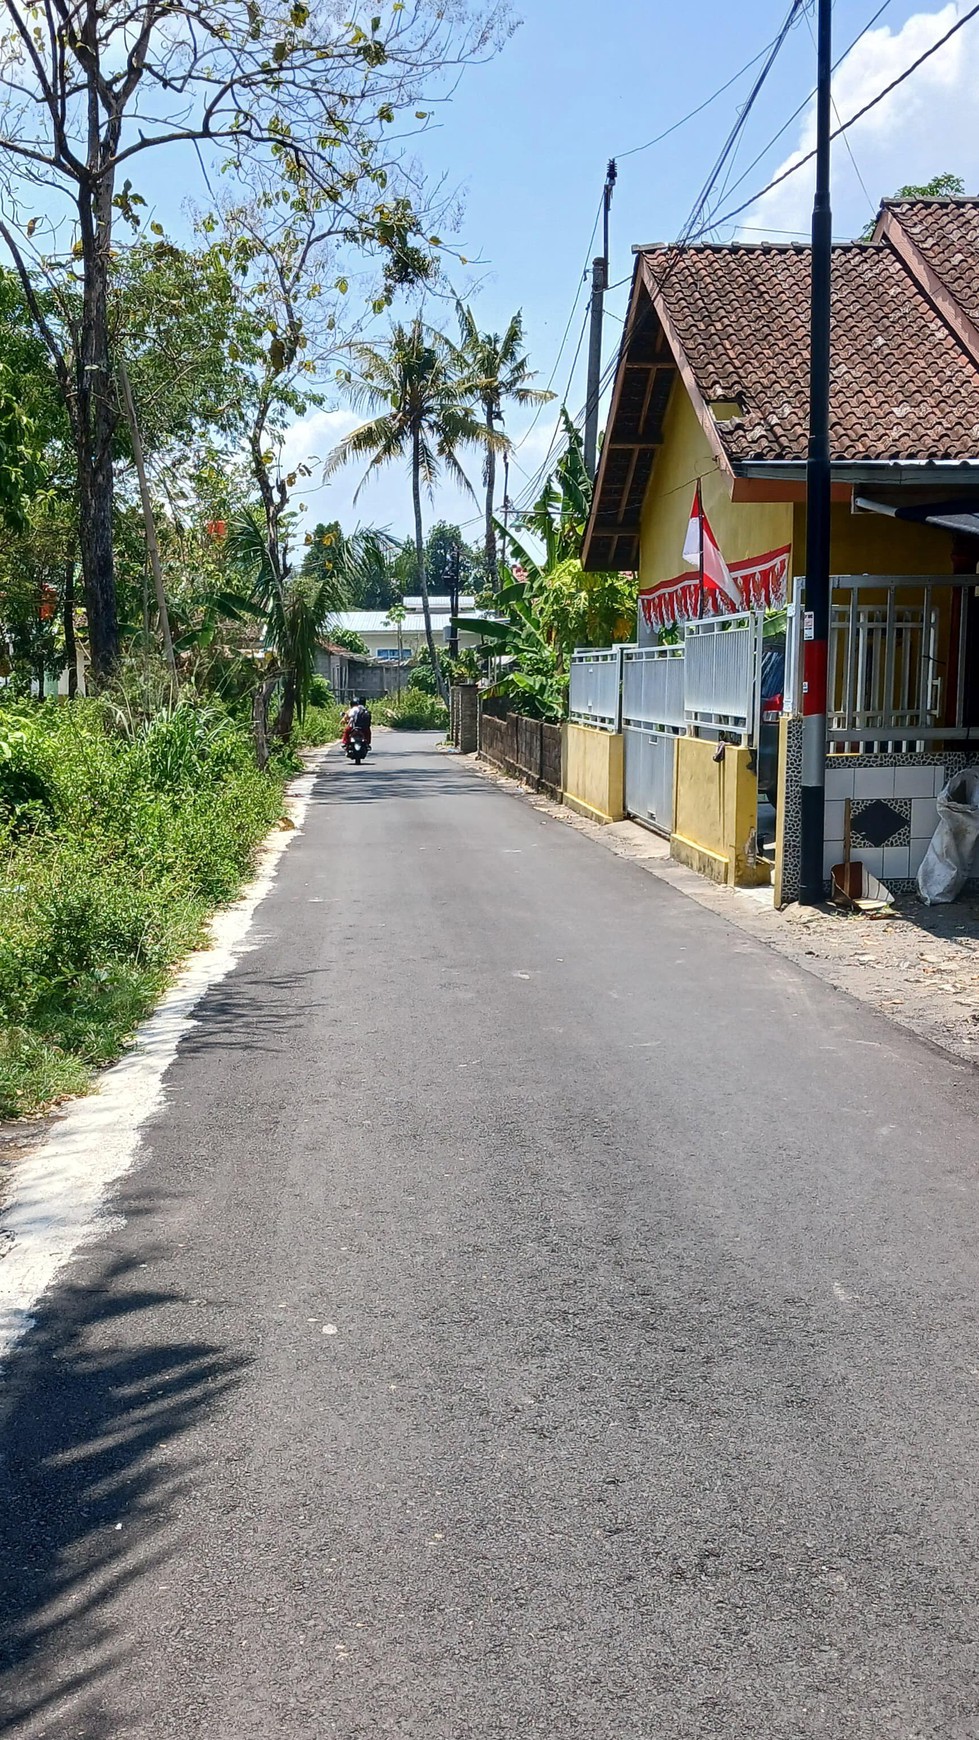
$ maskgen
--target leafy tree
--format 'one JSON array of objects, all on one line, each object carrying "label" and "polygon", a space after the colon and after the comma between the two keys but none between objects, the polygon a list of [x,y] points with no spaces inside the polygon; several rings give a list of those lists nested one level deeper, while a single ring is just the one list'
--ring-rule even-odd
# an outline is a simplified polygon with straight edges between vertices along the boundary
[{"label": "leafy tree", "polygon": [[474,493],[458,459],[459,448],[470,447],[483,451],[503,446],[503,436],[482,426],[473,410],[474,387],[459,349],[441,335],[426,327],[419,316],[408,326],[396,324],[384,349],[358,343],[354,348],[359,373],[347,373],[346,382],[355,406],[375,411],[374,417],[350,433],[330,455],[325,471],[328,477],[353,459],[368,458],[367,470],[358,491],[376,469],[393,462],[409,464],[414,515],[416,572],[422,598],[428,650],[443,700],[447,700],[448,689],[440,668],[432,630],[421,500],[423,486],[431,496],[443,469],[470,494]]},{"label": "leafy tree", "polygon": [[[504,419],[507,400],[522,406],[542,405],[555,398],[553,392],[533,388],[530,384],[536,377],[524,350],[523,313],[516,311],[502,335],[481,333],[471,308],[458,302],[462,352],[469,376],[475,381],[488,435],[492,436]],[[494,517],[497,447],[488,440],[484,458],[485,507],[485,563],[487,584],[494,585],[497,577],[497,550]]]},{"label": "leafy tree", "polygon": [[[927,184],[907,184],[898,189],[890,198],[900,200],[959,197],[965,195],[965,185],[961,178],[949,171],[937,175]],[[862,240],[872,240],[876,227],[876,217],[865,228],[861,236]]]},{"label": "leafy tree", "polygon": [[333,644],[341,647],[358,657],[369,658],[370,654],[367,644],[355,630],[345,627],[337,627],[334,623],[328,622],[325,627],[326,636]]},{"label": "leafy tree", "polygon": [[509,661],[501,686],[537,717],[556,718],[564,716],[570,655],[577,645],[604,645],[631,637],[635,625],[636,599],[634,579],[615,573],[585,574],[580,561],[581,544],[590,507],[592,485],[585,468],[581,435],[563,412],[567,447],[534,506],[522,517],[520,530],[534,533],[536,547],[516,532],[507,532],[508,555],[517,558],[525,578],[505,584],[495,601],[502,620],[462,617],[462,626],[481,635],[482,651]]},{"label": "leafy tree", "polygon": [[[8,196],[0,227],[38,331],[50,354],[71,426],[77,461],[80,546],[94,671],[104,679],[117,659],[119,640],[113,537],[113,443],[118,417],[111,325],[110,280],[118,225],[141,229],[147,205],[134,180],[148,154],[205,149],[210,159],[240,170],[257,163],[275,166],[287,194],[297,176],[308,178],[335,212],[335,230],[349,246],[396,244],[413,229],[387,191],[394,167],[382,141],[399,108],[418,103],[420,88],[444,65],[471,58],[500,39],[500,13],[471,20],[462,7],[394,9],[385,35],[378,17],[365,29],[331,5],[289,0],[229,6],[222,0],[144,0],[135,10],[124,0],[59,0],[50,7],[25,8],[19,0],[0,0],[8,24],[0,70],[0,157]],[[57,321],[48,312],[35,272],[60,299]],[[38,210],[37,186],[44,188],[43,216]]]},{"label": "leafy tree", "polygon": [[338,521],[327,525],[318,524],[309,539],[301,570],[308,574],[336,572],[342,573],[351,609],[387,611],[400,598],[402,589],[397,570],[397,560],[402,547],[388,532],[374,528],[358,528],[349,536],[344,535]]}]

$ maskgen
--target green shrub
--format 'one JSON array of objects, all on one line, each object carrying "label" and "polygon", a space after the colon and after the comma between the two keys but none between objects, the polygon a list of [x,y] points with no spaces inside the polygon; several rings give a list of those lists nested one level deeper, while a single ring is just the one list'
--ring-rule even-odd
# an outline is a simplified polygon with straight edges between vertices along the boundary
[{"label": "green shrub", "polygon": [[331,742],[340,736],[342,711],[338,703],[331,699],[328,705],[310,705],[306,708],[303,719],[297,727],[297,747],[314,747]]},{"label": "green shrub", "polygon": [[410,687],[400,696],[394,696],[379,704],[374,714],[378,720],[394,729],[407,730],[446,730],[448,726],[448,710],[437,696],[431,695]]},{"label": "green shrub", "polygon": [[[0,1116],[24,1114],[84,1085],[89,1071],[117,1057],[166,984],[174,966],[200,940],[213,907],[234,898],[251,869],[256,846],[281,814],[282,783],[293,765],[287,752],[266,774],[256,770],[246,728],[218,707],[183,704],[143,722],[105,703],[83,702],[0,707],[0,801]],[[14,788],[2,775],[11,767],[43,788],[43,796],[10,801]]]},{"label": "green shrub", "polygon": [[310,682],[307,700],[309,706],[320,708],[328,708],[335,704],[335,699],[330,683],[322,674],[314,673]]}]

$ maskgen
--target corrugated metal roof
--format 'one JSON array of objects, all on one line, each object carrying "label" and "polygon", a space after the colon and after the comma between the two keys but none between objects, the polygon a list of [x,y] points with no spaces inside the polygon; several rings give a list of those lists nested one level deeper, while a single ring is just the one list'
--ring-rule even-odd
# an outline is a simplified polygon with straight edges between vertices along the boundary
[{"label": "corrugated metal roof", "polygon": [[[397,643],[397,628],[387,620],[387,613],[383,611],[349,611],[337,613],[330,621],[327,631],[350,630],[362,635],[379,635],[392,636],[392,645]],[[406,618],[402,626],[402,639],[407,636],[424,635],[424,619],[420,616],[416,619],[412,617]],[[431,620],[434,634],[441,634],[449,625],[451,617],[447,614],[437,614],[433,612]]]},{"label": "corrugated metal roof", "polygon": [[[449,613],[451,609],[451,600],[448,595],[429,594],[430,609],[436,613]],[[405,610],[412,614],[423,614],[423,602],[420,594],[418,596],[405,596],[402,601]],[[460,609],[473,610],[475,602],[474,595],[460,595],[459,602]]]}]

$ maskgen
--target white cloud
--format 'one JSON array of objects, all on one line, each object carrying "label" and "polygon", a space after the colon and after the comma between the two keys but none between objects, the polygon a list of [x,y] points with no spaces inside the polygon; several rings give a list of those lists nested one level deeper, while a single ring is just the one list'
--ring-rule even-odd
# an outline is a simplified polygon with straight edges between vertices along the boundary
[{"label": "white cloud", "polygon": [[[283,436],[282,466],[286,472],[305,464],[312,474],[294,491],[293,502],[305,504],[300,521],[301,532],[312,529],[317,522],[336,520],[349,529],[360,523],[382,526],[403,537],[414,530],[409,467],[392,465],[374,474],[353,501],[366,471],[366,461],[354,462],[324,483],[323,466],[328,453],[363,419],[350,409],[318,410],[292,424]],[[481,540],[483,519],[482,462],[479,453],[462,453],[462,465],[474,487],[475,499],[443,478],[432,501],[422,501],[425,526],[442,519],[463,525],[465,536],[475,543]],[[509,491],[511,501],[523,498],[547,455],[552,439],[557,408],[547,405],[532,428],[532,412],[510,430],[515,443],[520,443],[510,468]],[[498,471],[498,512],[502,503],[502,465]]]},{"label": "white cloud", "polygon": [[[876,210],[876,203],[905,183],[925,183],[944,171],[960,175],[969,191],[979,190],[979,135],[974,122],[974,95],[979,75],[979,25],[966,26],[846,134],[849,146],[870,196],[868,203],[844,140],[834,141],[832,183],[834,235],[858,234]],[[835,75],[833,93],[839,120],[846,121],[947,32],[966,8],[953,2],[936,11],[915,13],[895,32],[886,26],[867,32]],[[755,204],[742,220],[745,239],[758,239],[757,231],[808,231],[812,203],[813,165],[809,164]],[[796,148],[771,174],[778,173],[807,153],[815,144],[815,116],[812,104],[799,122]]]}]

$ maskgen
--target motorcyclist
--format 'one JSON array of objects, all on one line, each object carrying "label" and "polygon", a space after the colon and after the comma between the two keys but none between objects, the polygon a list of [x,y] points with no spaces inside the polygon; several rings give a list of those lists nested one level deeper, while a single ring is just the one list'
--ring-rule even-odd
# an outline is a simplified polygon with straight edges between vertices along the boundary
[{"label": "motorcyclist", "polygon": [[364,737],[368,750],[371,746],[372,738],[372,719],[370,711],[362,697],[355,697],[349,707],[345,716],[342,741],[344,749],[348,746],[351,734],[355,729]]}]

